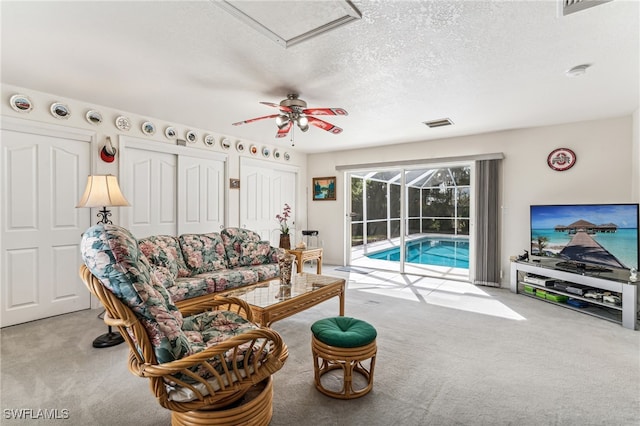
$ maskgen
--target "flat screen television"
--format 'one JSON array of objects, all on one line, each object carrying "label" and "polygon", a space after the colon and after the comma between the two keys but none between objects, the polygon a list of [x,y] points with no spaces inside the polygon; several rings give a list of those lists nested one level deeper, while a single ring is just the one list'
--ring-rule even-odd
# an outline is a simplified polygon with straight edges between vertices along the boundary
[{"label": "flat screen television", "polygon": [[554,258],[560,261],[558,266],[585,270],[602,271],[621,269],[638,269],[639,259],[639,242],[640,236],[638,228],[639,204],[580,204],[578,205],[534,205],[530,206],[531,255],[546,258]]}]

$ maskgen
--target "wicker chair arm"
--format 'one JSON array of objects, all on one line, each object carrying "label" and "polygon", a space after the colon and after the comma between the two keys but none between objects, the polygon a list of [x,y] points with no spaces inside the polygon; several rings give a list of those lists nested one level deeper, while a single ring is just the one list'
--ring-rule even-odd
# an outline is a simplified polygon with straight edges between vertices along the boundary
[{"label": "wicker chair arm", "polygon": [[261,328],[244,332],[240,335],[232,337],[202,351],[171,362],[159,364],[144,364],[140,365],[140,375],[144,377],[162,377],[183,372],[192,367],[198,366],[211,359],[226,353],[231,349],[238,348],[242,345],[248,343],[254,343],[259,339],[266,339],[265,346],[266,342],[270,342],[272,347],[269,358],[273,358],[279,362],[275,371],[282,366],[280,358],[286,347],[283,342],[281,336],[276,332],[267,328]]},{"label": "wicker chair arm", "polygon": [[112,318],[109,314],[108,312],[105,312],[103,319],[104,323],[110,326],[121,327],[131,327],[131,326],[139,321],[137,317],[133,319],[129,318],[129,320],[125,319],[120,319]]},{"label": "wicker chair arm", "polygon": [[182,303],[179,307],[180,312],[185,316],[188,316],[211,310],[225,310],[234,312],[252,322],[253,322],[253,314],[249,304],[245,301],[236,297],[225,297],[213,295],[209,297],[195,301],[191,303],[187,300]]}]

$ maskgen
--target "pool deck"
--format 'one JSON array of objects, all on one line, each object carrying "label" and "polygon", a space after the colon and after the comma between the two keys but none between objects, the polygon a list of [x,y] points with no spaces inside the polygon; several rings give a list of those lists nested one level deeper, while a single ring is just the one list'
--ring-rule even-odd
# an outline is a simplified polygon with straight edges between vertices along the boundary
[{"label": "pool deck", "polygon": [[[401,263],[389,261],[367,258],[367,254],[393,248],[398,248],[400,245],[400,238],[395,238],[390,240],[383,240],[368,244],[366,253],[362,245],[352,247],[351,252],[351,262],[350,266],[383,270],[398,272]],[[469,282],[469,269],[411,263],[405,263],[405,268],[404,272],[408,274],[421,275]],[[425,234],[415,234],[406,237],[406,241],[411,241],[429,237],[443,238],[443,235]],[[458,238],[467,240],[468,236]],[[455,236],[446,236],[455,239]]]}]

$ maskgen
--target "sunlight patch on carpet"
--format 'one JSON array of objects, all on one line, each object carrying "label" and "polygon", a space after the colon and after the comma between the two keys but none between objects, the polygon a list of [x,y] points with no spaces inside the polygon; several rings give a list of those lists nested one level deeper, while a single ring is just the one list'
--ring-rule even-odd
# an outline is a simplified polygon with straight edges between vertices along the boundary
[{"label": "sunlight patch on carpet", "polygon": [[437,285],[432,281],[421,282],[422,280],[411,283],[401,282],[372,283],[359,282],[350,284],[349,288],[360,291],[374,294],[454,309],[513,320],[521,321],[527,319],[522,316],[478,287],[471,284],[451,281],[442,281]]}]

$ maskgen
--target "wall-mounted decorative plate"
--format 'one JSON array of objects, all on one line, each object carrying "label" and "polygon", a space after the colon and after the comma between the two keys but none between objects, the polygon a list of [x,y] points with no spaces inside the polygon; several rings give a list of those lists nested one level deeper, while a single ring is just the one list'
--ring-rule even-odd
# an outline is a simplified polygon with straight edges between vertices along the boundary
[{"label": "wall-mounted decorative plate", "polygon": [[204,143],[209,146],[213,146],[215,143],[215,139],[213,135],[209,134],[206,134],[204,138]]},{"label": "wall-mounted decorative plate", "polygon": [[269,148],[265,147],[262,148],[262,153],[263,157],[268,158],[270,156],[270,152]]},{"label": "wall-mounted decorative plate", "polygon": [[236,144],[236,150],[239,152],[244,152],[245,148],[245,146],[243,142],[242,141],[238,141]]},{"label": "wall-mounted decorative plate", "polygon": [[195,143],[197,140],[197,134],[195,131],[191,131],[191,130],[186,132],[186,137],[187,141],[191,143]]},{"label": "wall-mounted decorative plate", "polygon": [[103,122],[103,118],[101,114],[98,112],[94,110],[89,110],[85,115],[85,119],[91,124],[95,125],[99,125]]},{"label": "wall-mounted decorative plate", "polygon": [[548,166],[554,170],[559,171],[564,171],[570,169],[575,164],[576,160],[576,156],[574,152],[570,149],[566,148],[557,148],[551,152],[548,156],[547,160]]},{"label": "wall-mounted decorative plate", "polygon": [[258,153],[258,149],[257,146],[253,145],[251,145],[250,148],[250,152],[252,155],[256,155]]},{"label": "wall-mounted decorative plate", "polygon": [[229,149],[231,145],[231,143],[228,138],[222,138],[221,141],[221,145],[223,149]]},{"label": "wall-mounted decorative plate", "polygon": [[285,161],[289,161],[290,159],[290,154],[287,152],[285,152],[284,155],[284,159]]},{"label": "wall-mounted decorative plate", "polygon": [[165,135],[168,139],[172,139],[176,137],[177,133],[174,127],[173,127],[170,126],[165,128]]},{"label": "wall-mounted decorative plate", "polygon": [[120,130],[125,131],[129,131],[131,127],[131,123],[129,119],[124,116],[120,116],[116,118],[115,123],[116,127]]},{"label": "wall-mounted decorative plate", "polygon": [[10,104],[12,108],[16,111],[26,113],[30,112],[33,108],[33,105],[31,101],[27,96],[19,94],[14,94],[10,99]]},{"label": "wall-mounted decorative plate", "polygon": [[59,119],[68,119],[71,114],[70,110],[69,110],[68,106],[61,103],[56,102],[51,104],[50,110],[51,114],[55,117]]},{"label": "wall-mounted decorative plate", "polygon": [[276,159],[280,159],[281,158],[281,154],[279,150],[275,149],[273,153],[273,157]]},{"label": "wall-mounted decorative plate", "polygon": [[151,135],[155,134],[156,129],[154,124],[151,122],[147,121],[143,123],[141,127],[143,133],[147,135]]}]

